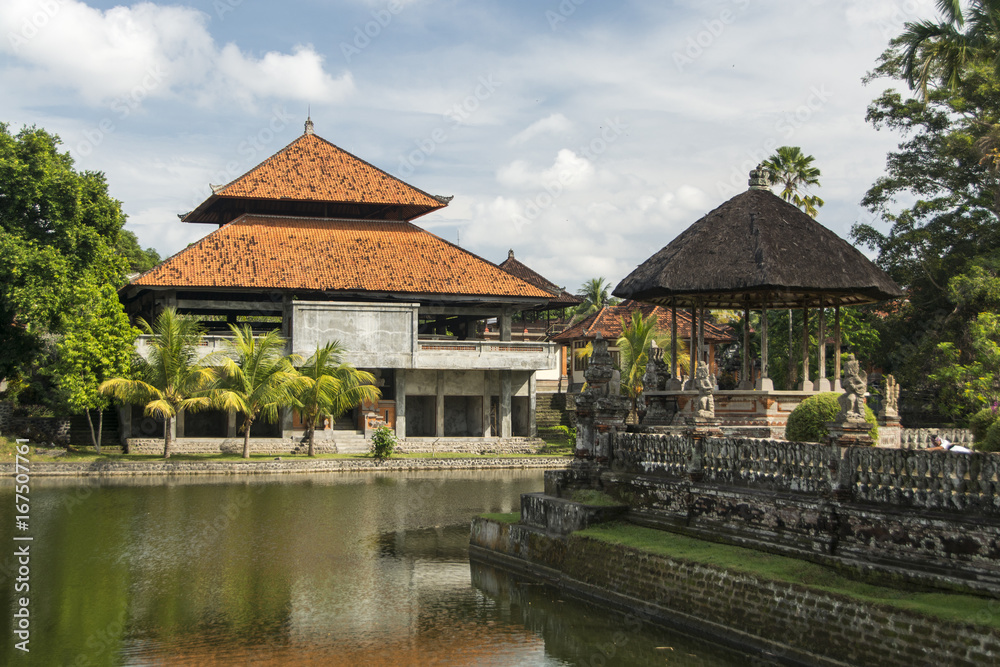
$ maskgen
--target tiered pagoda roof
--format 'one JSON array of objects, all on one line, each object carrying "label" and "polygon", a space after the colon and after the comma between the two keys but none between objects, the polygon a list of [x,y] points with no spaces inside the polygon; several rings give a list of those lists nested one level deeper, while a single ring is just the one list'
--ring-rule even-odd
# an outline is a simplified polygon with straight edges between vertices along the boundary
[{"label": "tiered pagoda roof", "polygon": [[314,134],[311,121],[307,121],[305,133],[263,162],[228,184],[212,187],[214,193],[194,210],[180,217],[186,222],[225,224],[245,213],[385,220],[411,220],[447,205],[451,198],[430,195],[396,178]]},{"label": "tiered pagoda roof", "polygon": [[548,292],[553,296],[545,306],[539,308],[553,309],[577,306],[582,303],[582,299],[567,292],[561,287],[550,281],[515,258],[513,250],[509,250],[508,258],[497,266],[505,271],[539,288]]}]

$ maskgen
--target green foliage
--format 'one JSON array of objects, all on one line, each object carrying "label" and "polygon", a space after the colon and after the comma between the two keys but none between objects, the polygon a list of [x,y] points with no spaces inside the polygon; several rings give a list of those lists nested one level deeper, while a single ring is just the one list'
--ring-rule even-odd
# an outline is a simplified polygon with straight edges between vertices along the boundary
[{"label": "green foliage", "polygon": [[575,445],[577,438],[577,430],[575,426],[571,427],[560,424],[555,426],[554,429],[562,433],[567,445]]},{"label": "green foliage", "polygon": [[[842,394],[835,392],[825,392],[807,398],[798,405],[789,416],[786,426],[785,435],[786,440],[800,442],[825,442],[828,435],[827,423],[833,421],[840,412],[840,407],[838,399]],[[878,427],[876,417],[866,404],[865,411],[866,420],[871,426],[869,434],[874,442],[878,442]]]},{"label": "green foliage", "polygon": [[969,420],[968,428],[972,431],[974,439],[977,443],[985,439],[988,429],[996,422],[1000,419],[1000,411],[991,406],[983,409],[974,414]]},{"label": "green foliage", "polygon": [[931,379],[940,383],[942,397],[950,413],[957,417],[961,417],[1000,400],[1000,317],[992,312],[981,312],[970,325],[966,354],[954,343],[946,341],[937,345],[942,360],[936,373],[932,374]]},{"label": "green foliage", "polygon": [[135,234],[128,230],[122,229],[119,235],[116,251],[127,263],[129,271],[135,273],[143,273],[153,268],[161,262],[159,254],[155,249],[151,248],[142,249]]},{"label": "green foliage", "polygon": [[295,382],[299,375],[292,364],[300,358],[293,356],[283,356],[285,342],[276,330],[255,337],[250,325],[237,326],[230,324],[233,338],[226,341],[226,353],[210,359],[206,363],[218,362],[218,366],[212,369],[216,379],[210,394],[211,405],[219,409],[234,412],[244,416],[242,430],[244,435],[243,458],[250,458],[250,435],[252,424],[259,418],[271,423],[278,420],[281,408],[293,406],[297,403],[294,397]]},{"label": "green foliage", "polygon": [[116,287],[124,284],[125,266],[113,251],[125,218],[119,202],[109,196],[103,175],[95,172],[76,172],[70,154],[58,152],[59,138],[37,128],[25,128],[15,135],[10,134],[7,124],[0,123],[0,377],[30,375],[43,361],[39,356],[47,352],[45,341],[64,332],[63,313],[71,311],[77,284],[89,280],[96,284],[107,282]]},{"label": "green foliage", "polygon": [[381,394],[371,373],[358,370],[350,364],[340,361],[344,350],[336,340],[318,348],[299,370],[299,376],[292,381],[291,391],[306,427],[309,446],[307,455],[314,456],[315,429],[317,421],[322,415],[328,415],[334,420],[342,414],[363,402],[377,401]]},{"label": "green foliage", "polygon": [[996,421],[986,430],[985,437],[980,441],[977,440],[976,447],[976,451],[987,452],[1000,452],[1000,421]]},{"label": "green foliage", "polygon": [[213,371],[198,362],[196,349],[204,333],[194,318],[178,315],[173,308],[167,308],[158,316],[153,325],[140,318],[138,324],[148,337],[148,359],[135,357],[130,377],[117,377],[104,381],[98,388],[99,393],[124,403],[145,405],[145,415],[163,418],[166,422],[164,433],[164,458],[169,458],[172,444],[171,425],[178,411],[183,410],[193,411],[210,407],[210,401],[204,394],[214,377]]},{"label": "green foliage", "polygon": [[582,320],[597,312],[604,306],[616,304],[620,301],[610,295],[611,284],[602,277],[588,279],[577,292],[577,296],[581,297],[584,301],[576,308],[573,320],[577,321]]},{"label": "green foliage", "polygon": [[370,451],[376,462],[378,464],[391,457],[397,444],[397,439],[393,430],[388,425],[380,425],[372,434]]}]

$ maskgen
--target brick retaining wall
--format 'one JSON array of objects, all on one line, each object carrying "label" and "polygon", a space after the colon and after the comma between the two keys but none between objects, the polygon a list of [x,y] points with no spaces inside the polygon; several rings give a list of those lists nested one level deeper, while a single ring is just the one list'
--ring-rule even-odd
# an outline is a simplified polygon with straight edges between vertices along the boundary
[{"label": "brick retaining wall", "polygon": [[1000,662],[1000,630],[976,624],[973,617],[964,622],[951,622],[888,606],[861,603],[848,597],[678,559],[654,555],[576,535],[558,539],[526,526],[476,519],[472,526],[470,555],[506,565],[523,563],[527,571],[534,569],[551,580],[553,572],[559,573],[558,587],[646,614],[652,604],[653,617],[669,625],[696,630],[760,652],[767,652],[783,663],[907,667],[918,665],[986,665]]}]

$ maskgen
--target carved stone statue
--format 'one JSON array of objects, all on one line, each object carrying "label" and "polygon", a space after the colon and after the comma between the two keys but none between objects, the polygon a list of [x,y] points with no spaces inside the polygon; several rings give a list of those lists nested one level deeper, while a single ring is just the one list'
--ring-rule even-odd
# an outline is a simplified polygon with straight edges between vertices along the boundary
[{"label": "carved stone statue", "polygon": [[887,419],[898,419],[898,401],[900,388],[893,375],[886,375],[885,380],[884,398],[879,416],[883,421]]},{"label": "carved stone statue", "polygon": [[610,389],[607,385],[612,380],[614,373],[614,364],[608,348],[608,343],[599,332],[592,344],[593,350],[588,366],[584,373],[587,384],[587,393],[608,395]]},{"label": "carved stone statue", "polygon": [[646,368],[643,378],[643,393],[647,392],[664,391],[667,377],[669,373],[663,360],[663,350],[658,347],[654,340],[650,346]]},{"label": "carved stone statue", "polygon": [[851,353],[846,364],[846,368],[842,384],[845,392],[838,398],[841,410],[836,419],[836,423],[865,422],[865,396],[867,389],[867,373],[861,370],[859,363]]},{"label": "carved stone statue", "polygon": [[696,417],[700,419],[715,419],[713,390],[715,385],[714,379],[709,373],[707,365],[700,364],[697,369],[694,382],[695,388],[698,392],[698,397],[696,407]]}]

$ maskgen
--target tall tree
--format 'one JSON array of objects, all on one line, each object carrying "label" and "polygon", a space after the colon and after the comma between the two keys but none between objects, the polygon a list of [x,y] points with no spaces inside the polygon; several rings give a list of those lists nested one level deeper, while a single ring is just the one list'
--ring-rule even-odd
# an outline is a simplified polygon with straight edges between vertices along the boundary
[{"label": "tall tree", "polygon": [[[122,309],[115,289],[109,283],[95,284],[85,282],[77,285],[73,300],[74,308],[64,315],[65,329],[55,346],[54,360],[46,366],[44,373],[50,377],[57,396],[74,415],[83,412],[86,416],[93,446],[100,454],[103,429],[103,413],[109,402],[107,396],[99,392],[99,387],[104,381],[129,374],[134,351],[133,343],[139,331],[132,327]],[[96,428],[91,413],[96,410],[97,420]]]},{"label": "tall tree", "polygon": [[126,403],[144,405],[144,414],[164,419],[164,458],[170,458],[173,439],[174,420],[179,411],[186,410],[194,411],[211,407],[211,403],[205,393],[215,376],[212,369],[199,363],[196,349],[204,333],[196,320],[177,314],[174,308],[166,308],[156,319],[152,326],[140,317],[138,324],[147,335],[148,357],[137,359],[132,378],[119,377],[107,380],[99,386],[100,393]]},{"label": "tall tree", "polygon": [[377,401],[381,394],[371,373],[359,370],[350,364],[342,362],[343,348],[335,341],[317,348],[316,352],[299,369],[299,376],[292,381],[291,389],[306,429],[309,456],[314,456],[315,430],[318,420],[328,415],[333,420],[363,402]]},{"label": "tall tree", "polygon": [[283,355],[285,341],[275,329],[261,336],[255,336],[250,325],[238,326],[230,324],[234,338],[226,341],[227,352],[215,359],[219,364],[215,369],[217,382],[211,393],[212,404],[221,409],[244,415],[242,428],[244,436],[243,458],[250,458],[250,434],[253,423],[259,418],[271,423],[279,419],[281,409],[295,405],[293,394],[297,372],[293,364],[297,357]]},{"label": "tall tree", "polygon": [[800,147],[783,146],[776,149],[775,154],[765,160],[762,164],[770,183],[781,187],[780,197],[800,208],[813,218],[818,215],[818,208],[824,206],[824,201],[818,196],[809,194],[807,190],[808,186],[819,186],[820,170],[813,165],[814,156],[803,154]]},{"label": "tall tree", "polygon": [[0,378],[29,373],[37,363],[47,337],[59,334],[63,329],[62,315],[71,309],[74,286],[83,278],[99,275],[117,287],[125,283],[124,265],[112,252],[125,219],[119,202],[109,196],[103,175],[95,172],[76,172],[69,153],[59,153],[60,138],[33,127],[23,129],[14,136],[6,124],[0,123]]}]

